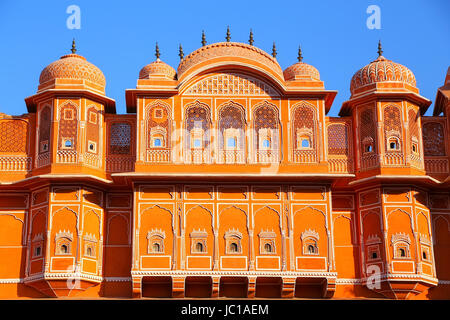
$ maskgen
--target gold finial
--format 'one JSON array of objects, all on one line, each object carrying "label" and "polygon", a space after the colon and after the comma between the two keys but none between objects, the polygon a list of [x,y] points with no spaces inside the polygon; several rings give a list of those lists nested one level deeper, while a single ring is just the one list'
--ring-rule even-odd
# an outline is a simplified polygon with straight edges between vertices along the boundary
[{"label": "gold finial", "polygon": [[179,46],[179,54],[180,60],[183,60],[184,56],[184,54],[183,49],[181,43]]},{"label": "gold finial", "polygon": [[253,45],[254,42],[252,29],[250,29],[249,42],[250,45]]},{"label": "gold finial", "polygon": [[273,44],[272,55],[275,59],[277,55],[276,45],[274,41]]},{"label": "gold finial", "polygon": [[229,42],[230,42],[231,38],[229,26],[227,26],[226,41]]},{"label": "gold finial", "polygon": [[298,57],[298,62],[302,62],[302,58],[303,59],[301,47],[299,45],[298,51],[298,55],[297,59]]},{"label": "gold finial", "polygon": [[205,46],[207,44],[206,39],[205,33],[203,29],[202,32],[202,42],[201,40],[202,46]]},{"label": "gold finial", "polygon": [[156,42],[155,53],[155,55],[157,59],[158,61],[160,57],[159,45],[158,47],[158,42]]},{"label": "gold finial", "polygon": [[382,57],[383,49],[382,51],[381,41],[379,40],[378,46],[378,50],[377,52],[380,58],[381,55]]},{"label": "gold finial", "polygon": [[73,38],[71,51],[73,55],[74,54],[75,54],[77,50],[76,48],[75,39]]}]

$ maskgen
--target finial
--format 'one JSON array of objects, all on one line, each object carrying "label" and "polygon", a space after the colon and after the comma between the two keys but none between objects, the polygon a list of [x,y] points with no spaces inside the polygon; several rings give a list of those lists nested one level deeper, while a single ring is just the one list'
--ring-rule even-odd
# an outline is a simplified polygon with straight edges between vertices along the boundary
[{"label": "finial", "polygon": [[297,59],[298,57],[298,62],[302,62],[302,58],[303,59],[301,47],[299,45],[298,51],[298,55]]},{"label": "finial", "polygon": [[184,56],[184,54],[183,49],[181,43],[179,46],[179,54],[180,60],[183,60]]},{"label": "finial", "polygon": [[252,29],[250,29],[249,42],[250,45],[253,45],[254,42]]},{"label": "finial", "polygon": [[229,26],[227,26],[226,41],[229,42],[230,42],[231,38]]},{"label": "finial", "polygon": [[273,43],[272,55],[275,59],[277,55],[276,46],[275,42],[273,42]]},{"label": "finial", "polygon": [[383,49],[382,51],[381,41],[379,40],[378,46],[378,50],[377,52],[380,58],[381,55],[382,57]]},{"label": "finial", "polygon": [[75,39],[73,38],[71,51],[73,55],[74,54],[75,54],[77,50],[76,48]]},{"label": "finial", "polygon": [[202,46],[204,46],[208,43],[206,41],[206,37],[204,32],[202,29],[202,42],[201,40]]},{"label": "finial", "polygon": [[157,59],[158,61],[160,57],[159,45],[158,47],[158,42],[156,42],[155,53],[155,55]]}]

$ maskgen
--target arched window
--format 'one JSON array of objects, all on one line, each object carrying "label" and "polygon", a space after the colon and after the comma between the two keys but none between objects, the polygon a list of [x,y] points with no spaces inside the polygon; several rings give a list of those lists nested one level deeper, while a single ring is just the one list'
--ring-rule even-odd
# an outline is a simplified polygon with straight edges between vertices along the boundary
[{"label": "arched window", "polygon": [[195,247],[197,252],[203,252],[203,244],[201,242],[197,242]]},{"label": "arched window", "polygon": [[55,255],[66,255],[71,254],[71,249],[72,245],[73,237],[72,233],[65,231],[61,231],[56,234],[55,239]]},{"label": "arched window", "polygon": [[373,109],[365,109],[360,113],[360,117],[359,121],[361,148],[361,152],[363,156],[376,152],[376,133],[374,112]]},{"label": "arched window", "polygon": [[196,101],[195,103],[186,108],[185,115],[185,125],[187,137],[185,137],[185,161],[188,163],[209,163],[210,159],[210,141],[211,119],[209,107],[205,104]]},{"label": "arched window", "polygon": [[280,157],[279,154],[279,122],[278,111],[276,107],[268,102],[264,102],[264,103],[256,107],[253,112],[254,146],[255,154],[254,156],[255,162],[262,163],[278,162]]},{"label": "arched window", "polygon": [[50,107],[46,106],[42,110],[39,115],[39,154],[45,153],[49,151],[50,134],[51,126],[51,111]]},{"label": "arched window", "polygon": [[273,249],[272,250],[272,245],[270,243],[266,243],[264,246],[264,251],[267,253],[272,253]]},{"label": "arched window", "polygon": [[384,108],[384,128],[386,143],[386,152],[396,152],[401,151],[400,144],[401,139],[402,135],[402,124],[401,126],[402,119],[400,109],[398,106],[390,105]]},{"label": "arched window", "polygon": [[222,163],[245,163],[245,112],[242,106],[231,101],[220,107],[219,116],[219,136],[218,140],[219,148],[219,161]]},{"label": "arched window", "polygon": [[242,252],[241,246],[242,234],[236,229],[231,229],[227,231],[226,231],[224,235],[225,241],[226,254],[238,254]]},{"label": "arched window", "polygon": [[317,157],[315,150],[316,150],[316,109],[311,105],[303,102],[293,107],[292,116],[292,125],[291,129],[292,133],[293,148],[293,161],[296,162],[305,163],[315,162]]},{"label": "arched window", "polygon": [[69,102],[60,107],[58,124],[59,130],[59,142],[58,149],[76,149],[76,145],[78,129],[78,122],[77,107],[73,102]]},{"label": "arched window", "polygon": [[230,244],[230,253],[237,253],[238,251],[238,245],[234,242]]},{"label": "arched window", "polygon": [[391,244],[393,247],[394,258],[397,259],[409,259],[410,257],[410,245],[411,241],[410,240],[409,235],[408,235],[404,233],[399,233],[392,235],[391,242]]},{"label": "arched window", "polygon": [[153,229],[147,233],[148,247],[147,251],[151,254],[156,254],[165,252],[164,251],[164,245],[165,233],[163,230],[157,229]]},{"label": "arched window", "polygon": [[73,145],[71,140],[68,139],[66,140],[65,141],[64,147],[67,148],[72,148]]},{"label": "arched window", "polygon": [[145,161],[150,162],[169,162],[171,157],[170,147],[171,135],[171,122],[172,122],[170,106],[163,102],[158,100],[146,106],[145,112],[146,134],[146,150]]},{"label": "arched window", "polygon": [[302,244],[303,250],[303,255],[318,255],[319,252],[318,247],[319,234],[314,230],[309,229],[302,232],[301,237]]},{"label": "arched window", "polygon": [[159,252],[161,251],[160,244],[156,242],[156,243],[153,244],[153,252]]}]

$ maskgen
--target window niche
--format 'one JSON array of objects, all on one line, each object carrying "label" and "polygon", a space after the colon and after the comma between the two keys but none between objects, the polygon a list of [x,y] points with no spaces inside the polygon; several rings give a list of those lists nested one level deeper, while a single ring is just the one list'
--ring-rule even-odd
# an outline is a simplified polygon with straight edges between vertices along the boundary
[{"label": "window niche", "polygon": [[147,253],[152,254],[163,254],[164,252],[164,245],[165,233],[163,230],[159,229],[153,229],[147,233],[148,247]]},{"label": "window niche", "polygon": [[191,243],[191,253],[194,254],[207,254],[207,237],[208,235],[205,229],[201,230],[200,229],[196,230],[195,229],[190,233]]},{"label": "window niche", "polygon": [[304,127],[302,128],[297,128],[297,140],[296,138],[297,144],[297,149],[301,150],[304,149],[313,149],[313,130],[309,128]]},{"label": "window niche", "polygon": [[420,234],[419,238],[420,242],[421,254],[421,259],[426,262],[430,263],[432,262],[431,253],[431,248],[432,244],[431,241],[427,235],[421,234]]},{"label": "window niche", "polygon": [[32,258],[39,258],[43,256],[43,247],[44,241],[42,232],[34,236],[32,240]]},{"label": "window niche", "polygon": [[366,241],[367,255],[367,261],[374,261],[381,260],[380,249],[381,242],[381,238],[377,235],[369,235]]},{"label": "window niche", "polygon": [[224,235],[225,241],[225,253],[228,254],[241,254],[242,252],[241,239],[242,241],[242,233],[238,232],[240,231],[236,229],[231,229],[227,231],[226,231]]},{"label": "window niche", "polygon": [[314,230],[308,229],[310,230],[306,230],[301,234],[302,250],[303,255],[318,255],[319,253],[318,240],[319,242],[319,234]]},{"label": "window niche", "polygon": [[56,234],[55,239],[55,255],[70,255],[72,251],[73,234],[71,232],[63,230],[62,232],[61,230]]},{"label": "window niche", "polygon": [[166,146],[166,140],[167,132],[165,128],[158,126],[154,127],[153,126],[150,130],[151,142],[151,146],[154,148],[165,148]]},{"label": "window niche", "polygon": [[400,133],[398,131],[392,130],[388,132],[386,132],[386,150],[389,151],[397,152],[401,151],[400,137]]},{"label": "window niche", "polygon": [[258,235],[260,242],[260,254],[261,254],[267,255],[276,254],[276,233],[272,230],[273,231],[265,230],[267,231],[262,230]]},{"label": "window niche", "polygon": [[96,258],[96,252],[97,242],[98,242],[94,234],[87,234],[83,237],[84,243],[84,256],[92,258]]},{"label": "window niche", "polygon": [[393,253],[394,259],[410,259],[410,245],[411,243],[409,235],[408,235],[404,233],[398,233],[391,236],[391,245],[393,248]]},{"label": "window niche", "polygon": [[363,150],[364,154],[366,154],[373,153],[375,149],[374,148],[374,141],[372,137],[365,137],[362,142],[363,146]]}]

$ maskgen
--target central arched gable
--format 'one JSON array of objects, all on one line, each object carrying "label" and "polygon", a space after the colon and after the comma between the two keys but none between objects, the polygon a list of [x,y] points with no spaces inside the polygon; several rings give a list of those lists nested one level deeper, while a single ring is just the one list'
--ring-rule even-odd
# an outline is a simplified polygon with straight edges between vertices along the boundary
[{"label": "central arched gable", "polygon": [[212,95],[217,96],[255,96],[276,97],[280,96],[279,90],[272,84],[268,81],[262,79],[257,76],[234,70],[235,71],[225,71],[209,73],[206,73],[193,79],[188,83],[182,84],[180,87],[180,91],[183,95],[206,96]]}]

